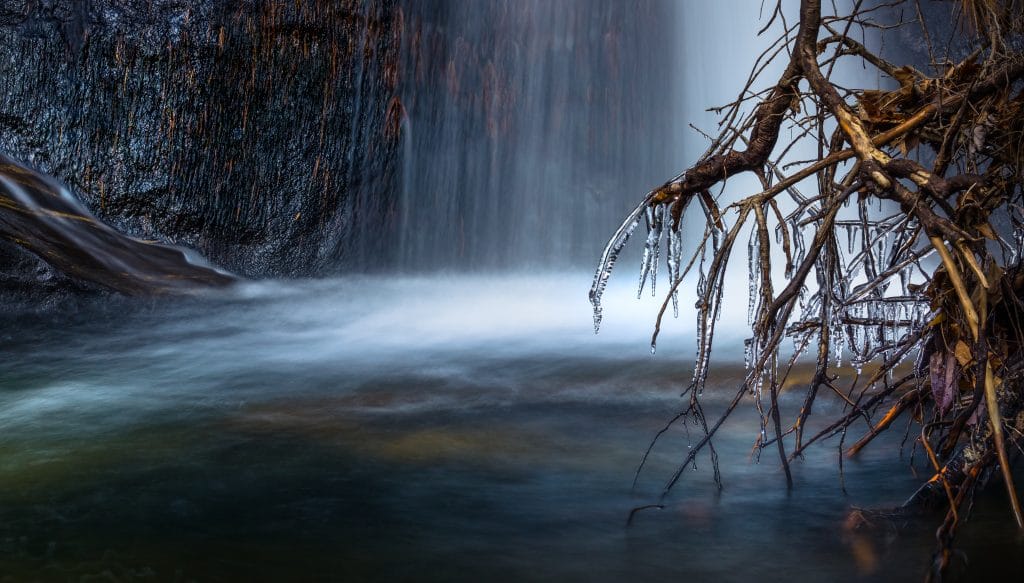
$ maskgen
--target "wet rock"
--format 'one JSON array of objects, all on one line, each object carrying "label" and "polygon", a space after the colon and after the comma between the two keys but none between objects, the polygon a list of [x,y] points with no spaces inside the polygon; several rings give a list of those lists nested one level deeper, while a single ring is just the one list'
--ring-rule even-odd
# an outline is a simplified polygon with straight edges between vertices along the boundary
[{"label": "wet rock", "polygon": [[[0,18],[0,150],[69,184],[92,212],[115,227],[134,236],[192,247],[215,263],[246,276],[311,274],[351,264],[349,248],[355,245],[372,247],[357,256],[378,257],[384,253],[372,237],[355,242],[350,225],[360,221],[362,231],[383,228],[395,189],[397,137],[383,130],[389,101],[395,92],[394,66],[399,57],[398,6],[391,0],[192,2],[169,0],[29,0],[3,2]],[[11,249],[4,249],[5,266],[25,268]]]}]

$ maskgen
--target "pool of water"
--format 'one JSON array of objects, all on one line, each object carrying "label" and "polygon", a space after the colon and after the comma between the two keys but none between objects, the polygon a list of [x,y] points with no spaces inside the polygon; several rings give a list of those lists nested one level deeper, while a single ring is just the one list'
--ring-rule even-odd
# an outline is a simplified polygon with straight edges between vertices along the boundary
[{"label": "pool of water", "polygon": [[[653,357],[647,345],[657,301],[635,302],[625,286],[609,289],[603,332],[594,337],[587,301],[588,274],[547,276],[405,277],[250,283],[212,296],[70,302],[52,311],[3,313],[0,340],[5,347],[0,372],[0,581],[470,581],[767,580],[844,581],[921,579],[930,561],[936,517],[875,528],[870,536],[852,535],[840,527],[851,506],[887,508],[901,503],[922,479],[899,453],[901,429],[845,465],[845,493],[840,484],[836,441],[827,441],[794,466],[795,489],[788,493],[773,449],[757,464],[749,457],[758,427],[749,405],[724,426],[718,442],[725,489],[718,493],[707,458],[686,474],[661,508],[643,511],[626,527],[630,509],[655,502],[666,480],[688,449],[687,427],[679,426],[660,443],[633,489],[634,470],[652,437],[678,409],[693,352],[691,324],[675,321]],[[1024,569],[1022,545],[995,489],[979,506],[962,540],[970,578]],[[722,409],[741,376],[732,364],[721,365],[704,397],[710,415]],[[725,364],[738,354],[739,335],[721,334]],[[827,400],[817,408],[823,418],[842,410]],[[799,405],[795,394],[782,400],[790,413]]]}]

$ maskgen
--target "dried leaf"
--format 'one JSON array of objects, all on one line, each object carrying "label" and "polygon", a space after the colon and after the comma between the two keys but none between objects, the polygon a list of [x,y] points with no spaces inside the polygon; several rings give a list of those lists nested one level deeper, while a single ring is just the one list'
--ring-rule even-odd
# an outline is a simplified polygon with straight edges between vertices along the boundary
[{"label": "dried leaf", "polygon": [[989,267],[988,271],[987,276],[990,282],[995,282],[1002,279],[1005,273],[1004,269],[997,264],[993,262]]},{"label": "dried leaf", "polygon": [[956,355],[947,352],[943,353],[937,352],[932,354],[929,360],[929,369],[932,394],[940,413],[943,414],[948,411],[955,399],[958,386],[956,382]]},{"label": "dried leaf", "polygon": [[985,237],[991,240],[997,240],[997,236],[991,226],[986,222],[980,224],[976,227],[979,233]]},{"label": "dried leaf", "polygon": [[955,356],[960,365],[966,367],[973,359],[972,351],[968,345],[962,340],[958,340],[955,347]]},{"label": "dried leaf", "polygon": [[916,79],[916,76],[913,69],[908,66],[903,66],[893,71],[894,76],[901,86],[913,86]]},{"label": "dried leaf", "polygon": [[968,80],[973,78],[980,68],[975,57],[971,57],[971,58],[963,62],[958,66],[951,66],[945,74],[945,77],[950,80],[958,81],[966,79]]}]

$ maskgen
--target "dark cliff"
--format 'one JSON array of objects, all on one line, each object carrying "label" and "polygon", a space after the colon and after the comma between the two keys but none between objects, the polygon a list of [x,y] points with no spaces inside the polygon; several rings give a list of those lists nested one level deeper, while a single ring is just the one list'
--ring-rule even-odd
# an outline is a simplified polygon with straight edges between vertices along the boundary
[{"label": "dark cliff", "polygon": [[183,2],[175,0],[7,0],[0,10],[0,150],[66,182],[98,217],[131,235],[194,247],[212,261],[244,275],[292,275],[312,273],[345,263],[353,223],[387,222],[394,192],[397,135],[387,130],[388,105],[396,88],[400,43],[400,12],[393,0]]},{"label": "dark cliff", "polygon": [[[674,9],[671,0],[653,0],[629,7],[615,0],[544,2],[369,0],[9,0],[0,5],[0,151],[66,183],[94,215],[130,236],[193,248],[214,263],[243,276],[297,276],[348,270],[500,269],[527,265],[589,265],[626,204],[677,168],[681,156],[665,146],[677,129],[671,123]],[[11,243],[0,241],[0,274],[29,286],[40,280],[65,286],[55,271]]]}]

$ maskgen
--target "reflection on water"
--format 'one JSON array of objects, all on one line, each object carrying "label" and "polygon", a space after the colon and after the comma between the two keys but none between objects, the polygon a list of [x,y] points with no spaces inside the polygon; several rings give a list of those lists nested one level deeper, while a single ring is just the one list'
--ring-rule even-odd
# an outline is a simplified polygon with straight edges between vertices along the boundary
[{"label": "reflection on water", "polygon": [[[651,357],[645,345],[655,304],[633,302],[624,288],[608,295],[624,303],[608,308],[605,331],[594,337],[585,296],[589,275],[559,277],[367,279],[248,285],[221,295],[147,303],[109,300],[49,314],[5,314],[2,341],[8,348],[0,374],[0,581],[503,580],[776,580],[798,571],[802,580],[883,580],[919,577],[930,556],[933,524],[928,521],[864,538],[845,537],[839,528],[850,505],[887,507],[900,503],[916,484],[908,464],[894,459],[900,434],[845,466],[848,497],[839,489],[834,442],[816,450],[795,467],[797,488],[788,495],[774,457],[755,465],[747,460],[756,429],[745,416],[726,425],[719,443],[726,489],[716,496],[706,459],[682,481],[664,509],[641,513],[628,529],[624,523],[631,508],[652,502],[687,442],[682,426],[658,448],[636,491],[630,490],[634,467],[652,435],[673,414],[691,347],[683,321]],[[968,537],[973,577],[987,569],[1016,567],[1011,527],[997,499],[982,504]],[[732,390],[737,374],[723,368],[716,383]],[[708,391],[711,410],[724,403]]]}]

